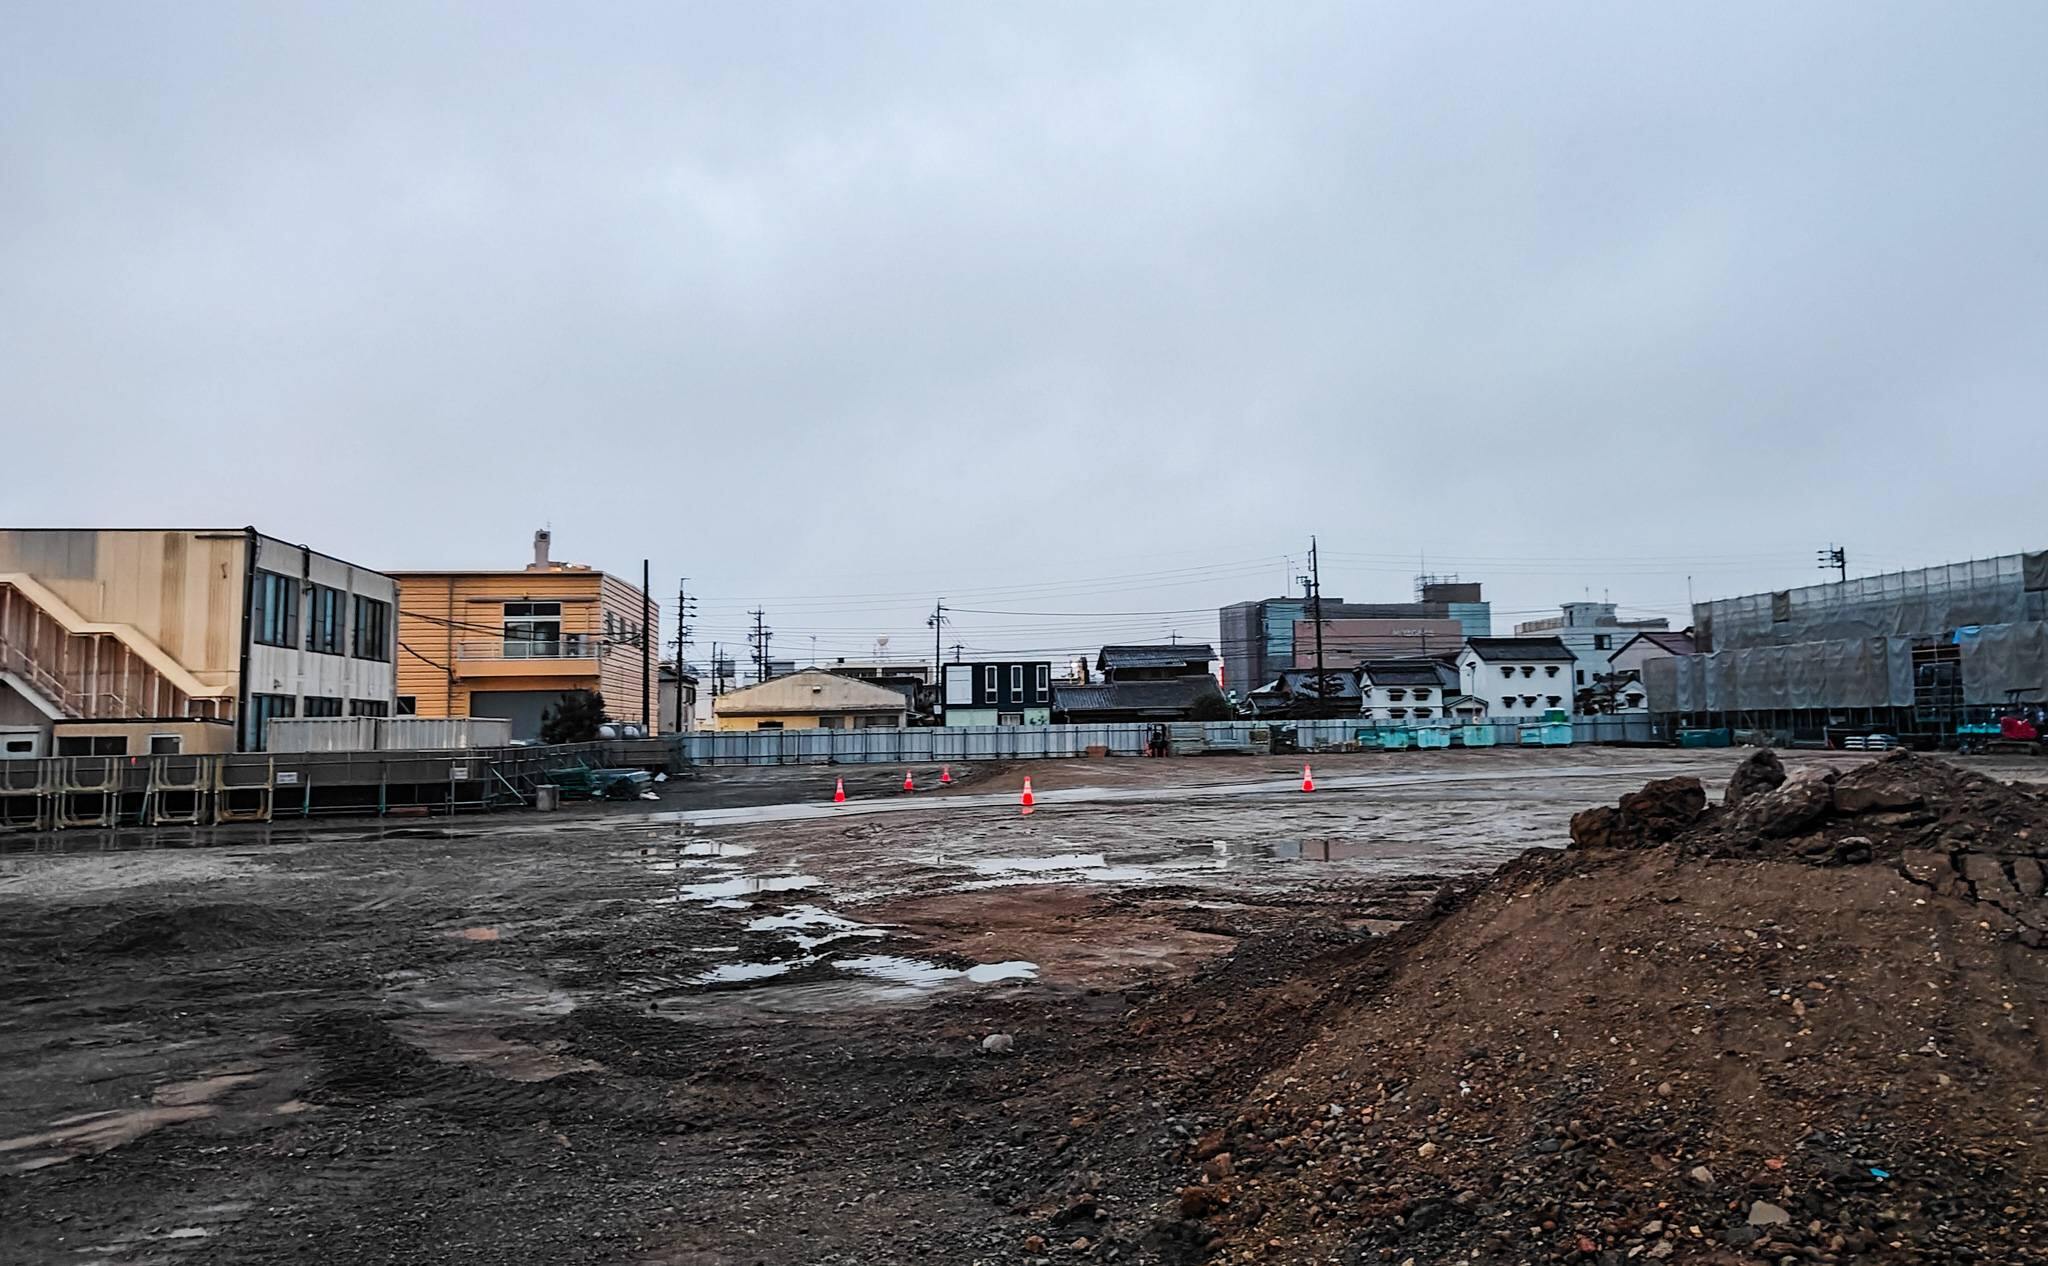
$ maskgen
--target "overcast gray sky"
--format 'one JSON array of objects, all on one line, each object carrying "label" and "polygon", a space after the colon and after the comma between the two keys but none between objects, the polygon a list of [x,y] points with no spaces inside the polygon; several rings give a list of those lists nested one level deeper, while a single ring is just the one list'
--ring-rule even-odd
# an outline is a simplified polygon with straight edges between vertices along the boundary
[{"label": "overcast gray sky", "polygon": [[945,639],[992,650],[1215,634],[1214,606],[1277,591],[1316,531],[1330,596],[1401,599],[1418,564],[1484,581],[1501,614],[1591,594],[1682,618],[1688,574],[1700,598],[1815,580],[1814,549],[1846,540],[1856,572],[2048,546],[2041,477],[2048,468],[2048,5],[1569,5],[129,5],[0,3],[0,520],[10,525],[253,524],[372,566],[518,566],[543,521],[563,556],[630,573],[651,555],[661,593],[686,573],[704,602],[694,658],[738,637],[746,607],[765,603],[780,655],[928,648],[921,615],[940,594],[964,610]]}]

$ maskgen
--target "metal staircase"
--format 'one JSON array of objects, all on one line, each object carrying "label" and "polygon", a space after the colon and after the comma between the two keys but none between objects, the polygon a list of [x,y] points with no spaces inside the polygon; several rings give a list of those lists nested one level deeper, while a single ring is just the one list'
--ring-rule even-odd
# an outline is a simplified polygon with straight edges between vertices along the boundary
[{"label": "metal staircase", "polygon": [[32,577],[19,573],[0,573],[0,676],[54,716],[69,719],[200,717],[232,718],[233,700],[229,689],[204,684],[131,625],[89,621]]}]

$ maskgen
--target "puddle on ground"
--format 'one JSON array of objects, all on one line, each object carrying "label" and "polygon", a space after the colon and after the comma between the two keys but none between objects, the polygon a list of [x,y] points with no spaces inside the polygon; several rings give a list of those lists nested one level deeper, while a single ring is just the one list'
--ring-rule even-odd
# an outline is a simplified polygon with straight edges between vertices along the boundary
[{"label": "puddle on ground", "polygon": [[1102,853],[1028,857],[1004,857],[969,861],[969,868],[992,879],[967,885],[972,888],[1033,882],[1040,878],[1083,878],[1099,882],[1135,882],[1154,877],[1161,870],[1215,868],[1216,863],[1207,861],[1180,864],[1166,863],[1156,866],[1111,865]]},{"label": "puddle on ground", "polygon": [[384,976],[386,998],[421,1012],[460,1014],[561,1016],[575,1009],[574,995],[552,987],[539,978],[482,963],[445,974],[430,974],[411,970],[395,971]]},{"label": "puddle on ground", "polygon": [[717,861],[749,857],[757,851],[754,847],[735,843],[700,839],[691,841],[652,845],[639,851],[648,868],[656,872],[681,872],[701,869],[715,865]]},{"label": "puddle on ground", "polygon": [[[681,886],[678,891],[679,900],[706,901],[722,903],[742,896],[807,889],[821,885],[816,877],[804,875],[780,876],[743,876],[726,880]],[[720,908],[743,908],[743,902],[732,905],[721,904]]]},{"label": "puddle on ground", "polygon": [[831,942],[848,939],[885,937],[888,933],[884,928],[868,925],[808,904],[796,906],[781,914],[760,916],[747,922],[746,929],[751,932],[785,931],[792,934],[786,938],[801,950],[809,951]]},{"label": "puddle on ground", "polygon": [[747,982],[770,978],[788,973],[797,964],[792,962],[774,963],[738,963],[724,964],[706,971],[693,978],[693,983],[709,985]]},{"label": "puddle on ground", "polygon": [[216,1116],[220,1110],[215,1101],[232,1091],[261,1079],[259,1074],[244,1068],[215,1071],[192,1080],[162,1084],[152,1091],[152,1106],[126,1110],[94,1111],[52,1120],[44,1132],[0,1140],[0,1169],[25,1172],[62,1163],[78,1156],[99,1153],[132,1141],[162,1127]]},{"label": "puddle on ground", "polygon": [[971,868],[984,874],[1025,874],[1106,868],[1107,862],[1103,853],[1027,857],[1002,857],[970,861]]},{"label": "puddle on ground", "polygon": [[978,964],[964,970],[943,967],[923,960],[888,955],[870,955],[839,960],[836,965],[842,970],[895,983],[925,986],[934,986],[961,979],[974,983],[988,983],[1016,979],[1034,979],[1039,971],[1036,964],[1020,961]]}]

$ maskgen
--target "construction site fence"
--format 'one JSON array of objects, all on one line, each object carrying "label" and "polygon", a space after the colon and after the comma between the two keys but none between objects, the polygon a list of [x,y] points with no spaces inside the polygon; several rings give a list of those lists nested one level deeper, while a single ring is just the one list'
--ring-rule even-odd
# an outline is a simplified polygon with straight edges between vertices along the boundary
[{"label": "construction site fence", "polygon": [[[712,731],[673,735],[661,740],[675,745],[681,764],[708,766],[762,766],[804,764],[922,764],[954,761],[1083,758],[1094,748],[1114,757],[1144,755],[1156,727],[1148,723],[1076,725]],[[1305,753],[1356,748],[1361,732],[1375,727],[1360,717],[1316,720],[1174,723],[1168,727],[1173,750],[1220,754],[1270,751],[1275,730],[1291,730],[1296,746]],[[1572,718],[1574,742],[1614,744],[1652,744],[1670,741],[1663,718],[1635,714]],[[1520,742],[1520,722],[1494,721],[1497,746]]]},{"label": "construction site fence", "polygon": [[570,770],[601,767],[672,768],[677,757],[672,744],[655,738],[560,745],[428,751],[387,751],[105,756],[74,756],[0,762],[0,828],[48,830],[84,827],[204,825],[326,815],[372,815],[474,811],[530,803],[536,787]]}]

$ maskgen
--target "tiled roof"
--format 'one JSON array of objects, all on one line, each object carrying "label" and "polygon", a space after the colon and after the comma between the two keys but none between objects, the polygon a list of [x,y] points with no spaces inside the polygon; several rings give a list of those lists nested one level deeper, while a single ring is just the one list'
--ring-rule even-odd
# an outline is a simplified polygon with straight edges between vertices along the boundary
[{"label": "tiled roof", "polygon": [[1646,640],[1672,655],[1690,655],[1698,652],[1692,635],[1682,632],[1647,631],[1638,634],[1623,645],[1622,649],[1638,640]]},{"label": "tiled roof", "polygon": [[1098,667],[1102,669],[1166,667],[1190,663],[1206,664],[1216,658],[1213,648],[1207,644],[1183,644],[1103,646],[1098,657]]},{"label": "tiled roof", "polygon": [[1490,637],[1469,639],[1468,645],[1482,660],[1491,661],[1539,662],[1548,661],[1573,662],[1577,657],[1556,637]]},{"label": "tiled roof", "polygon": [[1368,660],[1359,666],[1367,682],[1376,687],[1435,687],[1443,684],[1436,661],[1429,659]]},{"label": "tiled roof", "polygon": [[1071,712],[1127,711],[1161,711],[1186,709],[1198,698],[1219,692],[1214,679],[1206,677],[1188,677],[1173,680],[1114,682],[1054,688],[1054,706],[1061,710]]}]

